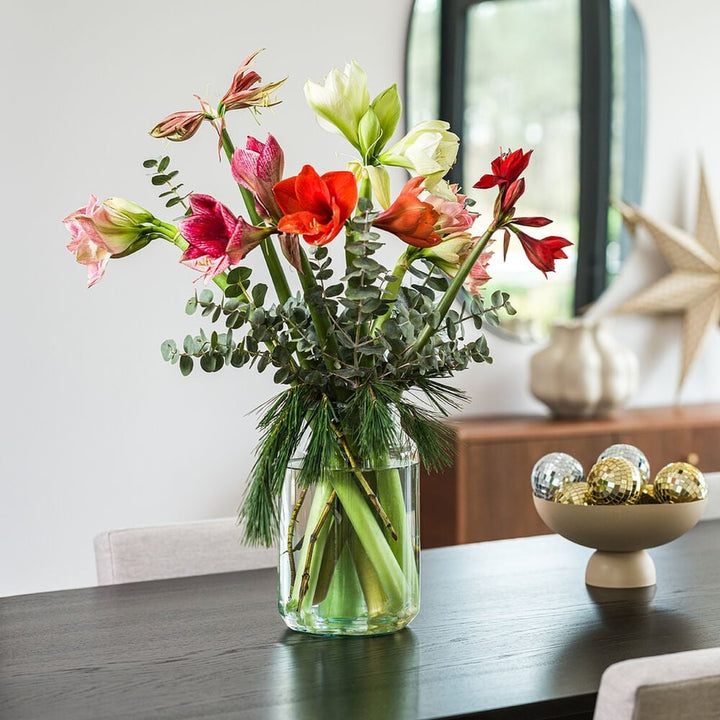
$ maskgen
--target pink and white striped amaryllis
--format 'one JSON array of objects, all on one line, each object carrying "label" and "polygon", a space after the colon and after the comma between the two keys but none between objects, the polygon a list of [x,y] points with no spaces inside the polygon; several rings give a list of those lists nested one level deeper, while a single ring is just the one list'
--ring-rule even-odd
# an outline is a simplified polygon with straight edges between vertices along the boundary
[{"label": "pink and white striped amaryllis", "polygon": [[284,154],[276,139],[269,133],[265,144],[251,136],[247,136],[246,147],[236,149],[232,157],[231,166],[233,176],[237,183],[248,190],[254,195],[257,213],[263,218],[278,221],[283,214],[275,198],[273,187],[282,180],[284,165]]},{"label": "pink and white striped amaryllis", "polygon": [[206,283],[217,275],[236,265],[254,248],[272,232],[272,228],[258,228],[237,217],[224,205],[210,196],[203,194],[192,194],[189,199],[192,214],[179,223],[180,231],[189,244],[180,259],[182,263],[202,273]]},{"label": "pink and white striped amaryllis", "polygon": [[107,264],[112,256],[126,253],[142,236],[147,223],[152,222],[153,216],[141,206],[120,198],[110,198],[98,203],[97,196],[91,195],[86,206],[68,215],[63,222],[73,238],[66,248],[75,255],[77,261],[87,267],[89,288],[102,278]]}]

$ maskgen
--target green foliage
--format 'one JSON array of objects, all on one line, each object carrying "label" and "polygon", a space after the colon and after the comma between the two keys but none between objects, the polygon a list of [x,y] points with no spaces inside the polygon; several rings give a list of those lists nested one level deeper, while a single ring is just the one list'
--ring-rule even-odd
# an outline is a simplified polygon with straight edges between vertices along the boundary
[{"label": "green foliage", "polygon": [[[177,365],[184,376],[198,365],[203,372],[214,373],[227,366],[272,370],[274,382],[287,388],[265,406],[259,425],[261,436],[241,515],[248,542],[270,544],[276,534],[279,497],[287,464],[303,445],[305,449],[299,483],[314,484],[325,467],[380,462],[390,445],[396,444],[399,426],[415,444],[425,466],[434,469],[452,462],[452,434],[442,418],[462,403],[463,394],[444,381],[473,362],[492,362],[484,335],[465,336],[468,323],[481,330],[484,322],[497,323],[498,311],[513,312],[506,293],[494,293],[486,305],[480,297],[472,297],[440,318],[436,299],[448,289],[448,279],[429,262],[410,257],[409,281],[398,289],[398,279],[374,256],[381,245],[376,234],[369,231],[370,210],[355,219],[347,241],[344,273],[338,277],[326,247],[320,247],[306,260],[314,282],[304,283],[304,290],[282,302],[268,303],[268,286],[253,282],[249,267],[235,267],[226,275],[227,287],[218,297],[207,287],[187,301],[186,313],[200,315],[221,327],[207,335],[202,328],[197,335],[187,335],[181,345],[168,339],[161,348],[164,359]],[[429,321],[433,330],[428,341],[418,352],[414,345]],[[325,342],[321,342],[318,328],[324,325]]]},{"label": "green foliage", "polygon": [[186,215],[190,213],[190,209],[187,200],[192,191],[180,192],[184,184],[176,181],[179,171],[175,170],[169,171],[170,161],[170,156],[163,156],[155,159],[147,159],[142,164],[145,169],[152,170],[152,174],[150,179],[152,185],[158,187],[167,186],[168,189],[159,194],[159,197],[165,200],[165,207],[171,208],[181,204]]}]

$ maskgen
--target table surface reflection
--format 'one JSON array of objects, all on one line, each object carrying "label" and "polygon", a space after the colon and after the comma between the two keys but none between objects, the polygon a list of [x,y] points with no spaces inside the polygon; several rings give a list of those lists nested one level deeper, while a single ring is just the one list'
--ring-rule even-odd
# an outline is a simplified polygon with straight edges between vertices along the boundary
[{"label": "table surface reflection", "polygon": [[672,544],[651,550],[659,580],[655,588],[627,591],[592,591],[584,585],[584,567],[591,552],[554,535],[426,550],[422,553],[422,609],[409,628],[394,635],[374,638],[322,638],[287,631],[276,611],[274,570],[264,570],[0,598],[0,718],[77,720],[102,718],[304,720],[324,718],[394,720],[457,717],[498,718],[591,718],[601,672],[611,663],[633,657],[720,645],[720,565],[716,556],[720,540],[720,521],[707,521]]}]

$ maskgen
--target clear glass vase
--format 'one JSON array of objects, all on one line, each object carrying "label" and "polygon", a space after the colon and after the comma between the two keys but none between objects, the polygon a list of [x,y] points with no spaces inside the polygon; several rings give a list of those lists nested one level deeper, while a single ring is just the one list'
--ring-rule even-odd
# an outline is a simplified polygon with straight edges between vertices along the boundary
[{"label": "clear glass vase", "polygon": [[308,487],[300,487],[297,482],[302,460],[293,461],[287,469],[281,502],[278,598],[279,610],[289,628],[299,631],[325,635],[375,635],[392,633],[406,626],[417,614],[419,607],[419,467],[416,450],[407,445],[401,448],[391,448],[384,459],[373,468],[364,463],[354,469],[326,469],[317,481]]}]

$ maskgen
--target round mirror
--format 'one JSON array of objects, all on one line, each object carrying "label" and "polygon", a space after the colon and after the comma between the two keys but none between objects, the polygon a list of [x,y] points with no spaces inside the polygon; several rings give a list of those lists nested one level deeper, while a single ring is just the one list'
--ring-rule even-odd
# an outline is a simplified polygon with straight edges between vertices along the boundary
[{"label": "round mirror", "polygon": [[415,0],[409,33],[407,54],[406,115],[408,126],[440,116],[462,137],[460,154],[451,176],[476,203],[475,210],[488,217],[494,198],[472,187],[501,149],[535,149],[527,174],[528,188],[522,200],[522,215],[546,215],[554,220],[549,233],[565,236],[573,242],[567,257],[547,279],[527,262],[518,244],[512,244],[504,263],[498,243],[486,295],[497,289],[508,290],[518,315],[502,317],[502,333],[524,341],[545,338],[553,322],[570,318],[596,299],[620,268],[624,250],[621,218],[609,210],[608,197],[622,198],[637,203],[640,199],[643,157],[643,50],[639,19],[625,0],[599,0],[595,4],[576,0]]}]

